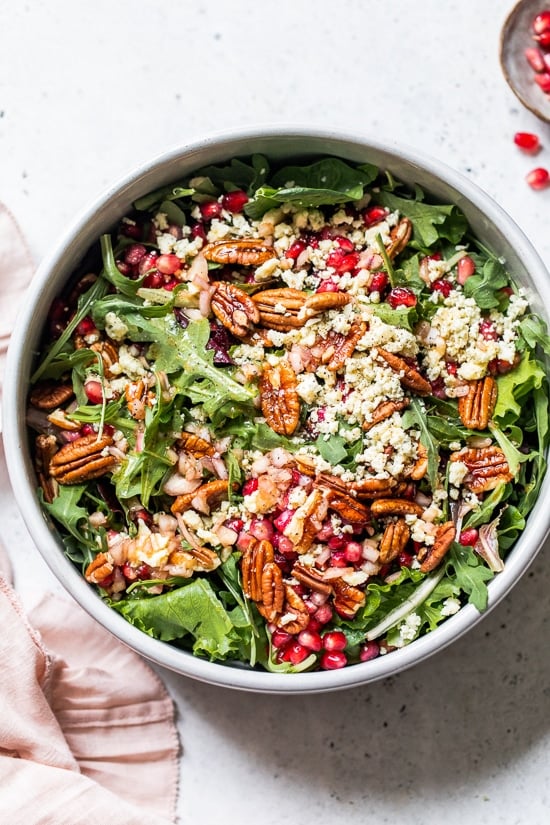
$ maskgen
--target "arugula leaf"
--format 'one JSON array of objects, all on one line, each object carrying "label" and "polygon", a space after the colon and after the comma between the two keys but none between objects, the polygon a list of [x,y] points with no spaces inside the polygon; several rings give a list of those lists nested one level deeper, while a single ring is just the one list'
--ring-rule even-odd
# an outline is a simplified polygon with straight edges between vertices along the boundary
[{"label": "arugula leaf", "polygon": [[137,211],[150,211],[155,207],[166,201],[170,202],[175,200],[193,195],[195,190],[186,186],[185,183],[181,182],[162,187],[136,200],[133,205]]},{"label": "arugula leaf", "polygon": [[86,484],[69,486],[60,484],[58,494],[52,503],[45,501],[41,490],[39,490],[42,505],[47,512],[77,540],[77,555],[73,552],[70,557],[74,561],[87,566],[91,561],[100,548],[94,539],[90,527],[88,510],[80,502],[86,491]]},{"label": "arugula leaf", "polygon": [[333,466],[340,464],[347,456],[346,441],[339,435],[333,433],[326,441],[322,434],[315,440],[315,447],[324,460],[328,461]]},{"label": "arugula leaf", "polygon": [[515,476],[517,474],[520,464],[531,459],[532,456],[530,452],[526,453],[521,452],[512,442],[508,436],[494,423],[489,423],[489,429],[494,437],[505,456],[511,473]]},{"label": "arugula leaf", "polygon": [[486,582],[492,579],[494,574],[479,558],[470,547],[466,547],[454,542],[446,555],[446,569],[447,573],[461,590],[468,595],[468,599],[481,613],[487,608],[488,594]]},{"label": "arugula leaf", "polygon": [[522,318],[519,324],[519,332],[525,342],[533,351],[537,345],[540,345],[545,354],[550,355],[550,337],[547,331],[547,327],[545,323],[539,316],[532,314],[528,314]]},{"label": "arugula leaf", "polygon": [[215,185],[222,186],[226,189],[235,188],[243,188],[250,194],[254,193],[257,189],[263,185],[269,173],[269,163],[266,157],[260,154],[256,154],[251,157],[251,162],[247,163],[239,159],[232,159],[229,165],[223,166],[210,165],[202,168],[197,172],[197,176],[204,176],[209,178]]},{"label": "arugula leaf", "polygon": [[289,166],[282,169],[272,176],[267,186],[260,187],[252,198],[245,206],[245,214],[252,219],[260,219],[265,212],[284,203],[291,203],[301,207],[314,207],[343,203],[362,198],[365,186],[376,178],[378,171],[376,167],[366,164],[356,168],[336,158],[326,158],[305,167]]},{"label": "arugula leaf", "polygon": [[437,489],[437,474],[439,463],[439,453],[438,446],[431,434],[427,424],[425,411],[418,398],[412,398],[410,405],[402,414],[402,422],[405,429],[413,428],[418,428],[420,432],[420,441],[427,451],[428,465],[427,475],[432,490]]},{"label": "arugula leaf", "polygon": [[126,296],[134,297],[141,286],[146,276],[144,274],[141,279],[133,280],[123,275],[119,270],[116,263],[110,235],[104,233],[100,240],[103,263],[102,277],[114,286],[122,294]]},{"label": "arugula leaf", "polygon": [[193,653],[206,656],[211,660],[223,660],[236,650],[238,637],[229,616],[208,580],[201,578],[193,578],[188,584],[163,594],[154,597],[124,599],[118,602],[111,602],[111,607],[121,614],[131,623],[150,636],[166,641],[171,641],[189,636],[193,638]]},{"label": "arugula leaf", "polygon": [[476,273],[468,278],[465,283],[463,288],[465,296],[474,298],[477,305],[482,309],[489,309],[499,307],[501,302],[501,296],[499,292],[502,288],[507,286],[509,282],[508,274],[502,262],[492,256],[484,263],[480,274],[476,269]]},{"label": "arugula leaf", "polygon": [[403,328],[413,332],[418,319],[418,313],[416,307],[401,307],[393,308],[387,303],[369,304],[371,312],[387,324]]},{"label": "arugula leaf", "polygon": [[493,419],[502,427],[508,426],[518,420],[522,415],[522,408],[519,402],[527,395],[543,387],[546,383],[545,371],[539,362],[531,357],[530,352],[525,352],[518,366],[506,374],[500,375],[496,379],[498,394]]},{"label": "arugula leaf", "polygon": [[420,199],[413,200],[401,197],[387,191],[383,190],[378,193],[376,198],[377,202],[393,211],[397,210],[403,215],[409,218],[413,225],[414,237],[422,246],[430,248],[441,238],[445,238],[454,244],[458,244],[467,230],[467,221],[462,212],[455,205],[434,205],[425,203]]}]

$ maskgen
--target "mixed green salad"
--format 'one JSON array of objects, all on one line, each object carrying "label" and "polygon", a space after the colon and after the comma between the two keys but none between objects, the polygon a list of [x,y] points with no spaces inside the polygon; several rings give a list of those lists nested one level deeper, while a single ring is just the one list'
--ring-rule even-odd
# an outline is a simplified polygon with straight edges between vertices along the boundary
[{"label": "mixed green salad", "polygon": [[534,504],[545,472],[548,437],[548,390],[543,360],[550,347],[545,328],[496,251],[483,246],[456,205],[437,203],[370,164],[354,165],[332,156],[296,165],[277,166],[257,155],[209,167],[137,200],[113,232],[100,238],[51,307],[29,395],[28,421],[33,431],[39,497],[60,531],[67,555],[102,599],[143,632],[205,658],[281,672],[340,668],[387,654],[430,632],[469,601],[482,612],[487,604],[487,583],[500,571]]}]

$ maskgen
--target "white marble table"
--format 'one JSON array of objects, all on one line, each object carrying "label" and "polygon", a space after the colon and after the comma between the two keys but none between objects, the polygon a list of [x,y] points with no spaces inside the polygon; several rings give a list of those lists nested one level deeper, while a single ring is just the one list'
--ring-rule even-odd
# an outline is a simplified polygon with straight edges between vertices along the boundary
[{"label": "white marble table", "polygon": [[[240,125],[292,123],[340,127],[380,139],[396,138],[457,168],[495,197],[524,230],[550,265],[550,191],[532,192],[523,181],[532,165],[550,165],[550,129],[520,107],[501,77],[498,64],[498,31],[513,2],[505,0],[400,0],[280,1],[268,4],[249,0],[148,3],[101,0],[88,4],[59,0],[0,4],[0,197],[18,217],[37,262],[73,218],[107,185],[153,154],[206,133]],[[549,573],[546,550],[508,598],[470,634],[435,658],[393,679],[339,694],[282,698],[230,692],[162,673],[178,704],[184,748],[180,808],[182,822],[238,824],[248,819],[271,825],[287,820],[303,825],[375,822],[396,825],[461,825],[465,822],[541,825],[549,820],[548,768],[550,744]],[[57,587],[32,545],[8,489],[1,490],[0,530],[8,540],[20,590]],[[535,162],[519,153],[511,139],[517,130],[538,131],[545,147]]]}]

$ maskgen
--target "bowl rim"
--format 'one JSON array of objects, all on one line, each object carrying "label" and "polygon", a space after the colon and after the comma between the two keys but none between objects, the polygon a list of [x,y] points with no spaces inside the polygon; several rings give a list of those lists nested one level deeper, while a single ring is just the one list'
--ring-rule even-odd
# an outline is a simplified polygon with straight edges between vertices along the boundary
[{"label": "bowl rim", "polygon": [[249,126],[224,132],[216,132],[183,145],[174,146],[143,163],[109,187],[81,212],[41,262],[25,296],[9,346],[5,375],[4,400],[4,443],[9,476],[16,500],[33,541],[56,578],[77,602],[109,632],[129,647],[155,664],[205,683],[259,693],[304,694],[339,690],[379,680],[417,664],[446,647],[473,627],[501,601],[534,560],[550,530],[550,509],[541,503],[550,488],[550,472],[545,475],[537,503],[529,515],[529,534],[520,536],[507,560],[505,569],[489,583],[489,605],[482,615],[469,603],[433,631],[389,655],[338,670],[291,674],[284,674],[253,670],[247,667],[207,661],[152,637],[134,627],[104,603],[62,552],[54,530],[48,523],[27,475],[25,461],[26,425],[19,404],[25,398],[16,366],[26,353],[26,331],[41,300],[42,289],[71,243],[95,215],[127,188],[137,184],[144,175],[213,147],[222,149],[238,141],[284,140],[289,138],[301,141],[329,142],[331,146],[338,144],[344,149],[393,155],[401,162],[424,171],[469,201],[506,238],[517,253],[539,296],[548,278],[543,262],[523,232],[498,204],[477,185],[447,165],[412,148],[393,141],[381,142],[364,134],[286,124],[274,126]]}]

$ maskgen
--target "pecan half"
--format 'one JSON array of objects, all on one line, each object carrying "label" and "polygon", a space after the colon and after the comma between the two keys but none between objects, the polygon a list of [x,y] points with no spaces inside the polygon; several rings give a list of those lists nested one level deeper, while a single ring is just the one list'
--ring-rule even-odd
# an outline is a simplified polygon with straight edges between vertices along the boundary
[{"label": "pecan half", "polygon": [[125,388],[125,398],[128,411],[135,420],[140,421],[145,420],[145,411],[147,392],[145,384],[143,380],[139,379],[138,381],[128,383]]},{"label": "pecan half", "polygon": [[271,561],[265,564],[263,568],[261,580],[261,601],[266,613],[270,615],[274,618],[282,612],[284,603],[285,593],[281,568],[275,563]]},{"label": "pecan half", "polygon": [[82,482],[100,477],[112,471],[117,463],[117,459],[108,453],[103,454],[106,449],[114,444],[111,435],[103,434],[100,439],[96,434],[92,433],[65,444],[51,459],[49,465],[49,472],[60,484],[67,485],[77,484]]},{"label": "pecan half", "polygon": [[456,531],[456,526],[453,521],[448,521],[438,527],[433,545],[424,548],[419,552],[418,557],[421,562],[420,570],[424,573],[430,572],[438,566],[448,551],[452,543],[455,539]]},{"label": "pecan half", "polygon": [[391,230],[390,235],[391,240],[390,244],[386,247],[386,251],[390,260],[393,260],[406,246],[411,236],[412,230],[412,222],[407,218],[402,218],[397,225]]},{"label": "pecan half", "polygon": [[114,377],[115,373],[112,372],[112,368],[118,361],[118,351],[114,344],[108,341],[99,341],[91,345],[90,349],[98,354],[101,358],[103,365],[103,369],[104,375],[108,378]]},{"label": "pecan half", "polygon": [[212,508],[216,506],[221,500],[227,497],[229,488],[229,484],[228,480],[220,480],[207,481],[194,491],[177,496],[171,507],[172,514],[182,513],[189,509],[194,509],[204,514],[209,515]]},{"label": "pecan half", "polygon": [[374,426],[390,417],[394,413],[402,410],[409,406],[410,401],[407,397],[400,400],[389,400],[381,402],[372,413],[371,421],[364,421],[362,427],[364,431],[368,431]]},{"label": "pecan half", "polygon": [[424,444],[418,443],[417,452],[417,457],[416,461],[406,473],[407,477],[415,481],[419,481],[425,476],[428,469],[429,462],[428,457],[428,452]]},{"label": "pecan half", "polygon": [[56,409],[47,416],[47,420],[52,424],[60,429],[75,432],[81,428],[82,424],[79,422],[68,419],[64,410],[62,409]]},{"label": "pecan half", "polygon": [[311,363],[306,367],[306,371],[311,372],[315,371],[320,364],[325,364],[329,370],[335,372],[343,368],[355,350],[358,342],[363,336],[366,330],[366,324],[362,322],[354,322],[346,335],[331,330],[325,338],[319,338],[313,346],[311,352],[313,357]]},{"label": "pecan half", "polygon": [[432,391],[430,383],[415,369],[404,359],[377,346],[378,356],[384,360],[393,371],[399,373],[399,379],[401,384],[414,392],[418,395],[429,395]]},{"label": "pecan half", "polygon": [[114,571],[114,565],[112,560],[107,553],[101,552],[97,554],[97,555],[87,567],[84,574],[87,581],[94,584],[100,584]]},{"label": "pecan half", "polygon": [[201,251],[206,260],[222,264],[249,266],[258,266],[276,255],[274,250],[260,239],[246,238],[247,239],[225,240],[207,244]]},{"label": "pecan half", "polygon": [[352,524],[365,524],[370,521],[370,513],[368,507],[351,495],[331,489],[327,491],[326,499],[328,504],[328,508],[335,511],[342,518],[346,521]]},{"label": "pecan half", "polygon": [[285,621],[284,623],[276,622],[278,626],[283,628],[284,630],[293,635],[301,632],[308,624],[310,619],[309,612],[303,600],[290,585],[285,584],[285,598],[283,608],[283,613],[286,619],[289,614],[295,617],[290,621]]},{"label": "pecan half", "polygon": [[394,522],[389,523],[386,527],[379,546],[379,560],[382,564],[386,564],[394,560],[405,548],[410,538],[410,530],[404,519],[401,518]]},{"label": "pecan half", "polygon": [[51,435],[39,434],[35,441],[35,467],[39,483],[44,495],[44,498],[47,503],[52,503],[56,496],[58,489],[57,482],[51,477],[49,469],[50,461],[57,451],[57,442],[55,436]]},{"label": "pecan half", "polygon": [[273,546],[268,540],[256,540],[243,550],[241,561],[241,574],[243,591],[248,598],[254,601],[258,602],[262,601],[262,578],[264,567],[273,561],[274,557]]},{"label": "pecan half", "polygon": [[372,478],[365,478],[355,482],[352,482],[349,486],[352,492],[360,499],[373,499],[386,498],[395,493],[397,489],[398,484],[394,478],[390,477],[386,479]]},{"label": "pecan half", "polygon": [[261,411],[272,430],[281,435],[291,436],[298,426],[300,413],[300,401],[297,391],[297,380],[295,372],[287,362],[282,361],[276,366],[265,365],[259,383]]},{"label": "pecan half", "polygon": [[51,411],[62,405],[72,399],[74,395],[74,391],[71,384],[52,381],[47,381],[39,382],[30,393],[29,400],[32,406],[44,411]]},{"label": "pecan half", "polygon": [[351,297],[348,293],[342,292],[322,292],[309,295],[305,300],[299,315],[308,319],[327,311],[341,308],[346,305],[351,301]]},{"label": "pecan half", "polygon": [[514,478],[505,456],[501,449],[495,446],[480,448],[464,448],[460,451],[451,453],[450,461],[462,461],[467,467],[469,472],[464,479],[464,485],[471,491],[477,494],[495,489],[501,483],[506,483]]},{"label": "pecan half", "polygon": [[334,592],[334,607],[338,614],[343,618],[352,619],[360,608],[365,604],[366,597],[364,592],[358,588],[350,585],[341,578],[337,578],[332,581]]},{"label": "pecan half", "polygon": [[401,515],[414,515],[421,518],[424,509],[417,503],[405,499],[395,498],[381,498],[374,501],[371,506],[371,513],[376,518],[381,518],[386,516]]},{"label": "pecan half", "polygon": [[314,592],[320,593],[328,597],[332,594],[333,590],[332,584],[324,580],[321,573],[319,571],[296,562],[292,569],[292,576],[303,585],[307,587]]},{"label": "pecan half", "polygon": [[215,447],[209,442],[195,434],[183,431],[178,440],[178,445],[184,452],[189,454],[198,459],[204,456],[212,457],[215,453]]},{"label": "pecan half", "polygon": [[253,331],[254,325],[260,321],[260,313],[252,298],[245,292],[233,284],[222,281],[218,281],[211,284],[216,288],[211,300],[211,307],[214,314],[223,326],[227,328],[232,334],[239,338],[245,337]]},{"label": "pecan half", "polygon": [[287,287],[260,291],[253,295],[252,299],[260,314],[260,322],[261,326],[278,331],[286,332],[292,329],[303,327],[307,319],[303,317],[299,317],[299,313],[307,298],[307,293]]},{"label": "pecan half", "polygon": [[470,429],[482,430],[486,429],[496,406],[498,391],[495,380],[491,376],[487,376],[479,380],[468,382],[468,394],[458,398],[458,412],[464,426]]}]

